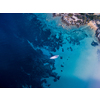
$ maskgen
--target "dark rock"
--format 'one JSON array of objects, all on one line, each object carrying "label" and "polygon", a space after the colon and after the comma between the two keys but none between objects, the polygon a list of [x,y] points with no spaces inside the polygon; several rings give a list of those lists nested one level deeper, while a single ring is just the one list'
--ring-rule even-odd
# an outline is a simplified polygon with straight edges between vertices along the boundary
[{"label": "dark rock", "polygon": [[63,59],[63,57],[60,57],[60,59]]},{"label": "dark rock", "polygon": [[61,67],[64,67],[62,64]]},{"label": "dark rock", "polygon": [[58,81],[60,78],[60,76],[57,76]]},{"label": "dark rock", "polygon": [[57,50],[59,50],[59,46],[57,46]]},{"label": "dark rock", "polygon": [[60,71],[63,72],[63,70]]},{"label": "dark rock", "polygon": [[57,73],[55,72],[53,73],[51,73],[52,78],[53,77],[56,77],[57,75]]},{"label": "dark rock", "polygon": [[76,45],[80,45],[80,44],[79,40],[76,44]]},{"label": "dark rock", "polygon": [[70,46],[70,50],[73,51],[73,50]]},{"label": "dark rock", "polygon": [[42,83],[45,82],[43,83],[47,83],[47,80],[45,78],[43,81],[42,79]]},{"label": "dark rock", "polygon": [[60,16],[62,15],[59,13],[53,13],[53,17]]},{"label": "dark rock", "polygon": [[86,37],[89,37],[87,36],[89,35],[85,34]]},{"label": "dark rock", "polygon": [[54,82],[55,82],[60,79],[60,76],[56,76],[54,80]]},{"label": "dark rock", "polygon": [[54,52],[56,52],[56,49],[53,49]]},{"label": "dark rock", "polygon": [[99,27],[96,31],[96,35],[95,33],[96,36],[97,38],[100,33],[100,29]]},{"label": "dark rock", "polygon": [[98,46],[98,43],[93,41],[91,44],[93,46]]},{"label": "dark rock", "polygon": [[64,49],[62,47],[62,52],[64,52]]},{"label": "dark rock", "polygon": [[53,13],[53,17],[56,17],[56,15],[57,14]]},{"label": "dark rock", "polygon": [[58,80],[55,78],[54,81],[55,82]]},{"label": "dark rock", "polygon": [[100,43],[100,29],[99,27],[96,31],[96,34],[95,34],[99,41]]},{"label": "dark rock", "polygon": [[48,84],[48,88],[50,85],[52,84]]}]

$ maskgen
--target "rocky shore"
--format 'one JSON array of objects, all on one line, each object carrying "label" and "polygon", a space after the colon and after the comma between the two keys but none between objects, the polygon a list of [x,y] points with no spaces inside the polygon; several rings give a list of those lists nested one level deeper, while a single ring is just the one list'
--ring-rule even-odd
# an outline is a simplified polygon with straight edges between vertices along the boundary
[{"label": "rocky shore", "polygon": [[82,25],[87,25],[91,27],[91,30],[92,28],[95,32],[95,34],[99,42],[100,42],[100,13],[53,13],[53,17],[61,16],[59,17],[61,17],[61,21],[68,26],[72,26],[70,25],[80,27]]}]

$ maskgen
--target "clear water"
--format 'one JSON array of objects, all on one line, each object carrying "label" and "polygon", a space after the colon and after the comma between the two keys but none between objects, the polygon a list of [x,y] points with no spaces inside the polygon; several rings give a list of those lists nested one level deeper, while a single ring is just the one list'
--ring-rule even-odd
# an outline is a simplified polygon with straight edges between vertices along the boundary
[{"label": "clear water", "polygon": [[[62,24],[59,17],[57,18],[51,18],[51,15],[47,14],[43,14],[42,16],[39,16],[39,20],[41,20],[46,27],[44,28],[48,28],[52,30],[52,35],[56,34],[56,38],[59,38],[59,34],[61,31],[63,40],[66,43],[55,52],[51,52],[55,55],[58,55],[62,57],[62,59],[61,60],[59,56],[59,58],[55,59],[55,64],[56,70],[53,71],[57,73],[61,76],[60,79],[56,82],[55,83],[52,77],[48,78],[47,79],[48,84],[49,82],[51,88],[76,88],[81,87],[79,88],[90,87],[99,87],[100,75],[100,63],[98,59],[99,57],[97,53],[97,52],[100,48],[100,46],[93,47],[91,44],[94,39],[95,41],[94,34],[95,32],[87,26],[83,26],[79,28],[73,27],[70,29],[66,27],[67,28],[63,28],[59,26],[59,22],[60,23]],[[73,45],[69,43],[68,42],[66,39],[67,36],[70,36],[76,39],[80,40],[80,45]],[[69,50],[67,50],[68,47],[72,47],[73,51]],[[89,37],[84,37],[84,34],[87,34],[88,36]],[[45,84],[42,85],[45,87],[47,87],[47,85]],[[62,52],[62,48],[64,49],[64,52]],[[47,18],[50,21],[46,21]],[[61,67],[62,64],[65,67]],[[44,21],[46,23],[44,24]],[[62,69],[62,73],[61,71]],[[42,20],[43,19],[45,20]],[[77,32],[74,32],[75,31]]]},{"label": "clear water", "polygon": [[[1,14],[0,17],[0,87],[13,87],[17,88],[21,87],[23,88],[27,87],[32,88],[43,88],[41,87],[48,88],[48,87],[55,88],[87,88],[100,87],[100,45],[96,46],[91,45],[92,41],[97,41],[95,37],[95,33],[90,27],[86,26],[81,26],[80,28],[72,27],[73,26],[68,27],[64,24],[61,22],[60,17],[53,18],[51,13],[42,13],[30,14],[26,13],[28,14]],[[56,60],[49,59],[49,58],[54,55],[59,55],[59,56]],[[42,80],[47,79],[44,81]]]}]

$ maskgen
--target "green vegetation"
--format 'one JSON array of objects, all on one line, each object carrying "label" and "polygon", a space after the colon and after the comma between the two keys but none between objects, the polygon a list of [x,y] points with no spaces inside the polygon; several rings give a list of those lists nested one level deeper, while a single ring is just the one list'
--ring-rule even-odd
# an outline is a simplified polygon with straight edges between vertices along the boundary
[{"label": "green vegetation", "polygon": [[94,15],[94,13],[81,13],[80,12],[81,16],[76,16],[79,18],[83,17],[81,18],[84,20],[88,19],[87,18],[91,20],[96,20],[100,19],[100,15]]},{"label": "green vegetation", "polygon": [[68,16],[72,17],[74,15],[71,13],[69,13]]},{"label": "green vegetation", "polygon": [[[77,24],[78,25],[79,24],[79,25],[83,25],[89,23],[91,20],[97,21],[100,20],[100,15],[99,14],[96,14],[96,15],[94,13],[76,13],[74,14],[74,13],[68,13],[67,15],[66,13],[61,13],[60,16],[62,16],[62,15],[64,16],[65,15],[65,16],[70,16],[68,18],[70,18],[70,23],[69,24],[67,23],[67,19],[66,20],[63,20],[63,17],[61,17],[62,21],[67,24],[66,24],[71,25],[71,24],[74,25],[75,24],[76,25]],[[78,20],[76,21],[75,18],[71,16],[74,16],[77,17]],[[71,17],[71,18],[70,17]],[[100,27],[100,26],[99,27]]]},{"label": "green vegetation", "polygon": [[81,15],[85,15],[85,13],[80,13]]},{"label": "green vegetation", "polygon": [[81,20],[76,21],[79,23],[81,23]]},{"label": "green vegetation", "polygon": [[94,15],[90,15],[87,17],[91,20],[93,20],[95,16]]},{"label": "green vegetation", "polygon": [[98,16],[97,17],[96,15],[95,20],[100,20],[100,15]]}]

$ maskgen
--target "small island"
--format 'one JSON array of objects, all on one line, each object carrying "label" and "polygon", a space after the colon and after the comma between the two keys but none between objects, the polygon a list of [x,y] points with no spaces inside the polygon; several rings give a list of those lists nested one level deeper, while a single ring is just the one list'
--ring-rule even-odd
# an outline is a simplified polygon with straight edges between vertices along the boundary
[{"label": "small island", "polygon": [[71,26],[69,25],[80,27],[82,25],[87,25],[91,27],[91,28],[95,30],[96,34],[95,32],[97,38],[99,41],[100,43],[100,13],[53,13],[53,17],[61,16],[59,17],[61,17],[61,21],[67,25],[67,26]]}]

